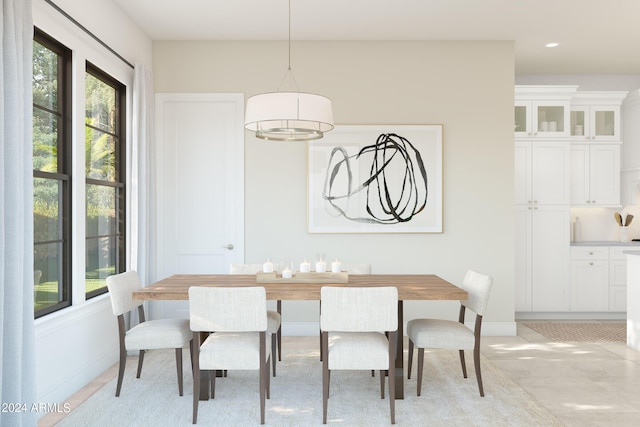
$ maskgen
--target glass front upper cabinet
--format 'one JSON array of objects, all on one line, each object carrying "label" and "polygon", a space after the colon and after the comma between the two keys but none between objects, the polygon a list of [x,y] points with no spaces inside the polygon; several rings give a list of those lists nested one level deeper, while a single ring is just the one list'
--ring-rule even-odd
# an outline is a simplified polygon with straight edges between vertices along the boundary
[{"label": "glass front upper cabinet", "polygon": [[620,106],[575,106],[571,108],[571,135],[573,139],[589,141],[620,141]]},{"label": "glass front upper cabinet", "polygon": [[582,92],[576,92],[571,102],[570,123],[570,129],[572,140],[595,142],[605,142],[610,141],[617,142],[621,142],[621,105],[628,92],[624,91],[586,91]]},{"label": "glass front upper cabinet", "polygon": [[530,138],[559,137],[564,137],[569,136],[569,103],[564,101],[515,101],[515,116],[514,129],[516,137]]}]

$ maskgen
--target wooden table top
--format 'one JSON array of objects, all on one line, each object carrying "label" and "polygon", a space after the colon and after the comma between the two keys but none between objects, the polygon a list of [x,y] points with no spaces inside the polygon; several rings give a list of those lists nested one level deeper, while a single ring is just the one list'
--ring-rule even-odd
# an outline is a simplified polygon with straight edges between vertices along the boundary
[{"label": "wooden table top", "polygon": [[133,293],[133,298],[139,300],[188,300],[188,288],[194,286],[265,286],[267,300],[320,300],[320,290],[322,286],[364,287],[371,286],[397,286],[399,300],[463,300],[468,298],[467,292],[447,281],[435,275],[428,274],[408,275],[384,274],[362,275],[350,275],[347,284],[293,283],[256,283],[256,275],[206,274],[176,274],[161,280]]}]

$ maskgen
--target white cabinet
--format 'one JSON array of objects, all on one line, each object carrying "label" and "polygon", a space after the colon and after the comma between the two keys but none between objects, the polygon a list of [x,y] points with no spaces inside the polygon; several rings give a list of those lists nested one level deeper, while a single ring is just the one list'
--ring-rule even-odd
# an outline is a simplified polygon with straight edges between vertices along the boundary
[{"label": "white cabinet", "polygon": [[570,131],[569,127],[571,99],[578,86],[515,86],[515,136],[514,159],[516,227],[515,236],[515,309],[519,312],[558,312],[570,310],[571,296],[567,285],[570,279],[569,213],[570,193]]},{"label": "white cabinet", "polygon": [[571,99],[578,86],[550,86],[528,85],[517,85],[515,89],[514,129],[516,138],[536,139],[541,138],[561,138],[570,136],[570,113]]},{"label": "white cabinet", "polygon": [[550,311],[556,312],[570,310],[571,304],[568,284],[570,275],[569,226],[569,205],[518,205],[516,209],[515,222],[516,226],[515,239],[515,269],[516,273],[515,282],[515,310],[520,312],[533,311],[539,312]]},{"label": "white cabinet", "polygon": [[571,279],[571,311],[578,312],[625,312],[627,299],[626,274],[626,257],[622,252],[633,248],[630,246],[572,246],[571,251],[572,256]]},{"label": "white cabinet", "polygon": [[627,258],[623,251],[633,249],[633,247],[610,247],[609,270],[609,310],[615,312],[625,312],[627,309]]},{"label": "white cabinet", "polygon": [[612,206],[620,204],[620,144],[571,144],[570,166],[571,174],[570,184],[571,204],[587,206]]},{"label": "white cabinet", "polygon": [[554,141],[516,141],[514,150],[515,160],[514,170],[515,182],[515,203],[519,205],[530,204],[568,204],[570,200],[570,190],[569,179],[570,157],[569,143]]},{"label": "white cabinet", "polygon": [[571,103],[570,118],[570,130],[572,139],[579,141],[601,142],[608,141],[621,141],[621,129],[620,120],[621,112],[620,107],[624,98],[625,98],[628,92],[611,92],[607,91],[589,92],[581,92],[576,93],[573,98]]},{"label": "white cabinet", "polygon": [[609,251],[607,247],[572,247],[571,293],[572,297],[571,306],[572,311],[585,312],[600,312],[609,310]]}]

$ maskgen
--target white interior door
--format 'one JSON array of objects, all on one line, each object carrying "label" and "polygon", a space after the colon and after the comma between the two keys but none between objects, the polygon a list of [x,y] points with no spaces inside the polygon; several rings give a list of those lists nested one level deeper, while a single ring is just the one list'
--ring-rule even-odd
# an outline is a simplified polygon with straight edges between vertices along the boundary
[{"label": "white interior door", "polygon": [[[158,146],[158,267],[157,278],[163,278],[173,274],[192,273],[228,273],[229,264],[242,262],[244,257],[244,216],[243,207],[244,173],[243,169],[244,161],[243,94],[164,94],[156,94],[156,139]],[[152,302],[150,309],[151,318],[188,317],[188,304],[184,302]]]}]

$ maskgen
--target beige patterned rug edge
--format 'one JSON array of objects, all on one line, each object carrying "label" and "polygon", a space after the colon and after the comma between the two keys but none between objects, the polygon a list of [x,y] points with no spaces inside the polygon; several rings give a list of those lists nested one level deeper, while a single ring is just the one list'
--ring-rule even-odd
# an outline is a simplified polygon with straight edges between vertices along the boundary
[{"label": "beige patterned rug edge", "polygon": [[551,340],[559,342],[586,342],[597,343],[620,342],[626,342],[626,321],[586,322],[555,322],[547,321],[545,322],[523,322],[523,325],[537,332]]}]

